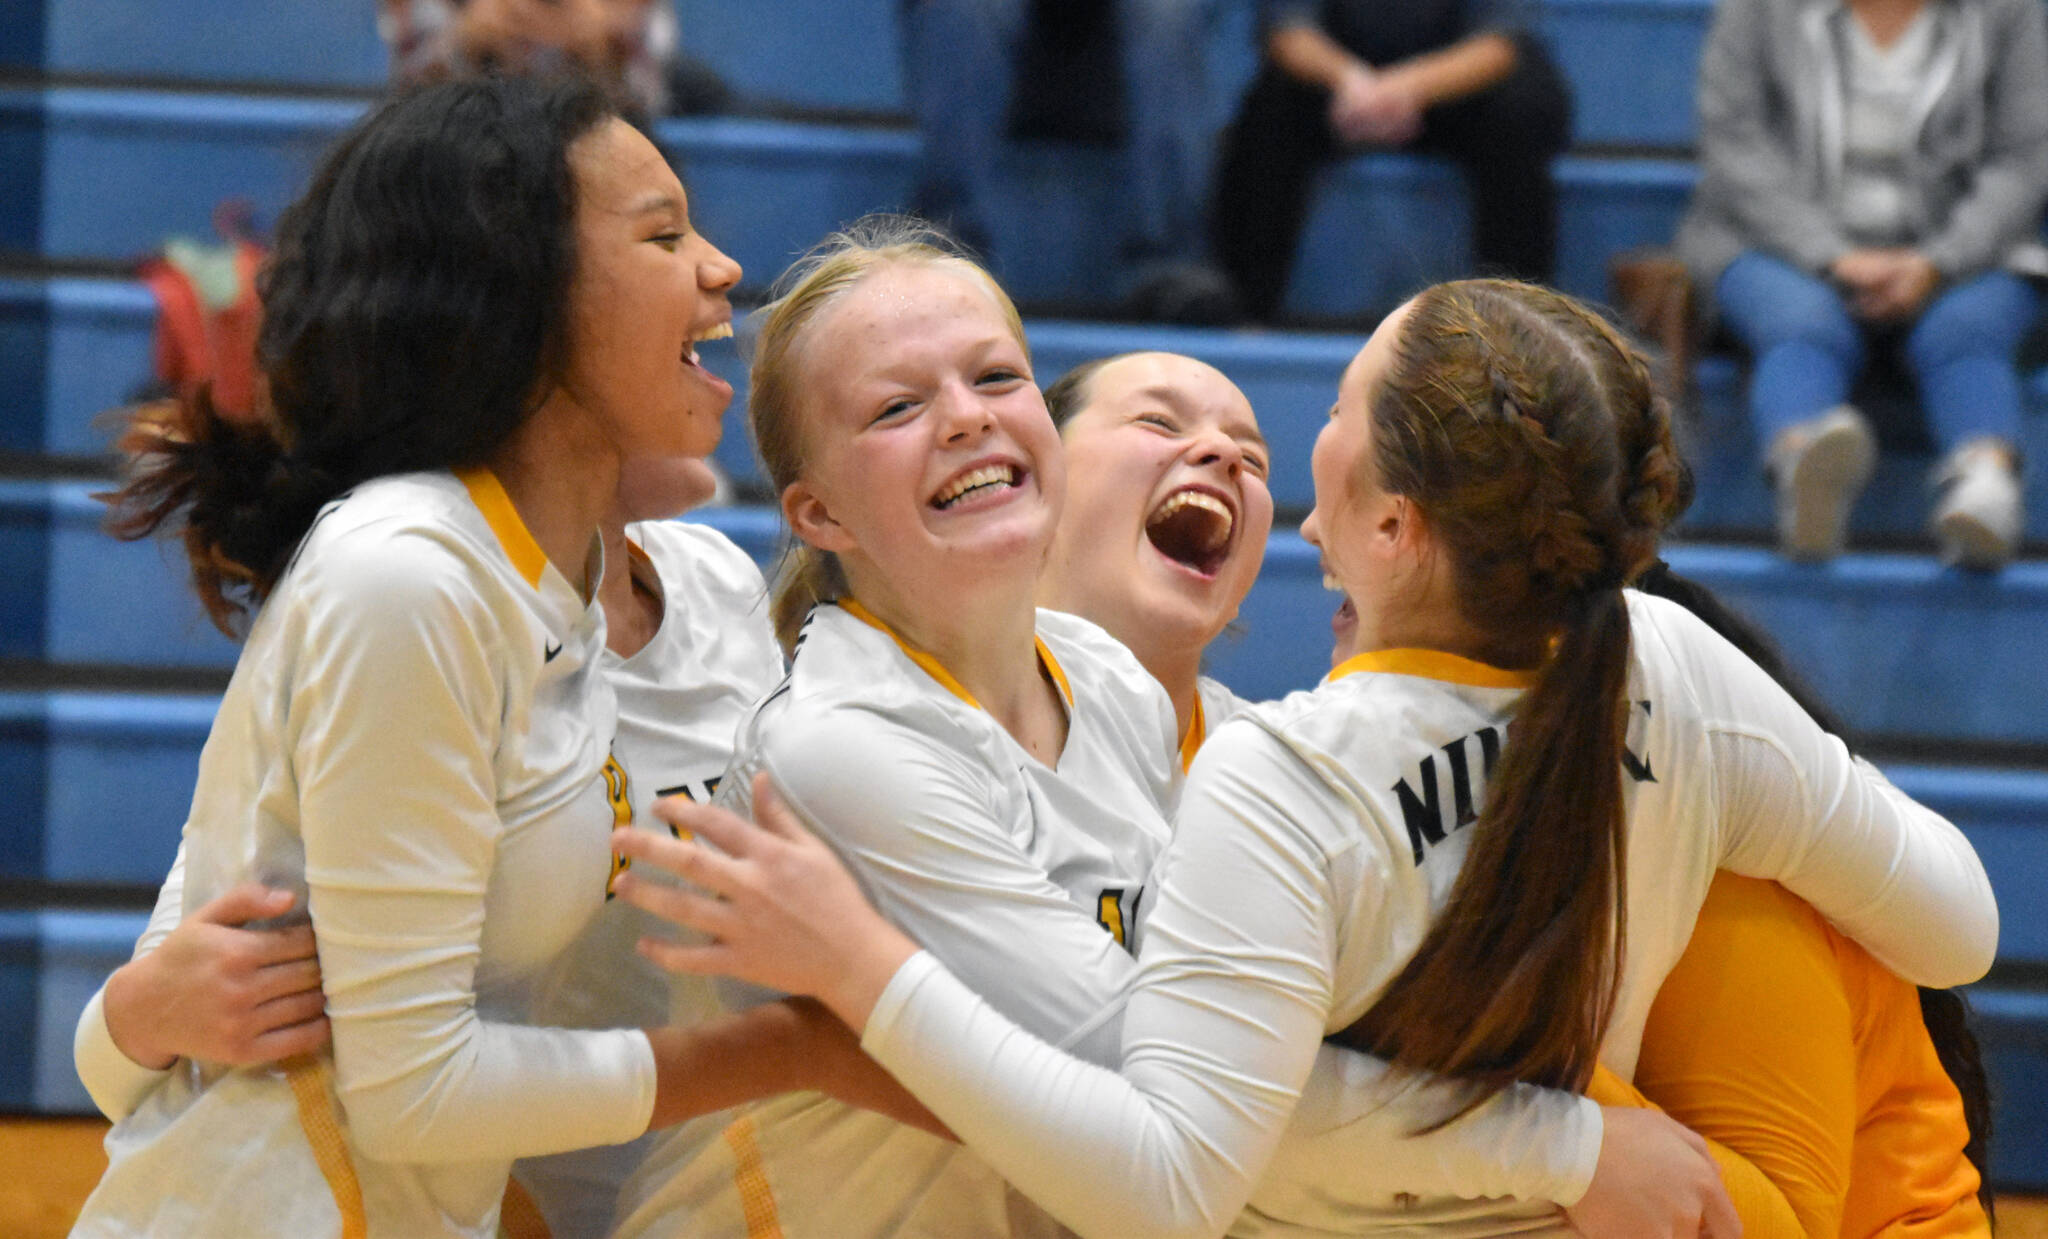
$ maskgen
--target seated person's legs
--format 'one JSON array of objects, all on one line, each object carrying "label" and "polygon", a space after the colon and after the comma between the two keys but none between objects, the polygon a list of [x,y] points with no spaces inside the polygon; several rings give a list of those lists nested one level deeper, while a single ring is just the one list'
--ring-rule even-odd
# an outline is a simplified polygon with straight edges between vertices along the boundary
[{"label": "seated person's legs", "polygon": [[1944,457],[1937,475],[1945,490],[1934,514],[1934,528],[1946,559],[1979,568],[1997,568],[2013,555],[2023,531],[2024,515],[2017,449],[2025,398],[2016,362],[2020,341],[2040,309],[2038,295],[2021,277],[1997,270],[1946,289],[1931,301],[1905,339],[1904,357],[1915,378],[1929,428]]},{"label": "seated person's legs", "polygon": [[986,253],[990,242],[988,213],[993,202],[993,178],[1005,134],[1016,75],[1018,45],[1027,15],[1028,0],[902,0],[905,86],[923,145],[916,209],[944,224],[969,246]]},{"label": "seated person's legs", "polygon": [[1116,0],[1116,13],[1126,107],[1129,220],[1125,255],[1132,261],[1132,293],[1126,307],[1138,316],[1190,323],[1223,324],[1242,317],[1229,281],[1210,264],[1205,214],[1214,133],[1210,120],[1207,41],[1215,16],[1215,0]]},{"label": "seated person's legs", "polygon": [[1335,150],[1327,115],[1329,92],[1299,81],[1268,64],[1245,97],[1235,119],[1224,136],[1216,180],[1213,221],[1215,253],[1234,284],[1246,313],[1255,320],[1268,321],[1277,315],[1287,287],[1308,207],[1315,171]]},{"label": "seated person's legs", "polygon": [[1127,109],[1131,204],[1131,247],[1145,258],[1199,259],[1205,247],[1201,213],[1209,175],[1210,132],[1206,41],[1213,18],[1214,0],[1117,0],[1116,12]]},{"label": "seated person's legs", "polygon": [[1727,266],[1714,290],[1723,324],[1748,348],[1753,362],[1748,401],[1754,431],[1778,495],[1778,530],[1782,550],[1799,559],[1824,559],[1840,551],[1846,540],[1848,515],[1875,462],[1875,440],[1865,420],[1846,400],[1865,354],[1865,338],[1838,293],[1824,280],[1760,251],[1748,251]]},{"label": "seated person's legs", "polygon": [[1568,87],[1538,39],[1518,35],[1515,69],[1505,79],[1473,96],[1427,110],[1417,149],[1446,153],[1459,162],[1472,193],[1473,260],[1479,272],[1548,283],[1554,279],[1559,210],[1552,161],[1570,144],[1571,102]]}]

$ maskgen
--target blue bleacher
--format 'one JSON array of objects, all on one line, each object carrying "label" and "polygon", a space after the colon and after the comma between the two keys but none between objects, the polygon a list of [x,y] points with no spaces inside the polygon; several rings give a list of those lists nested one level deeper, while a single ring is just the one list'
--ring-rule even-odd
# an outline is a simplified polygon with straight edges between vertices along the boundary
[{"label": "blue bleacher", "polygon": [[[268,220],[299,190],[324,145],[357,117],[365,105],[355,101],[101,89],[0,87],[0,162],[25,173],[12,190],[0,189],[0,239],[0,248],[53,259],[124,260],[152,252],[171,234],[208,235],[213,208],[226,197],[247,197]],[[913,132],[745,118],[664,121],[658,132],[684,171],[700,226],[747,268],[749,287],[762,288],[797,254],[836,226],[871,211],[903,208],[911,199],[918,139]],[[1354,316],[1389,307],[1416,286],[1459,273],[1468,250],[1467,210],[1458,174],[1442,161],[1402,154],[1354,159],[1329,169],[1308,224],[1287,308],[1304,316]],[[1004,168],[1003,209],[990,226],[1005,282],[1019,299],[1108,307],[1124,293],[1116,279],[1118,235],[1094,224],[1116,216],[1116,172],[1110,151],[1030,142]],[[1559,167],[1563,224],[1559,283],[1581,295],[1602,296],[1608,257],[1624,249],[1668,240],[1691,186],[1690,165],[1668,161],[1568,158]]]},{"label": "blue bleacher", "polygon": [[[105,415],[148,379],[155,307],[147,291],[136,282],[110,279],[0,277],[0,372],[20,377],[0,393],[0,450],[82,457],[104,452],[112,429]],[[1201,357],[1231,376],[1246,391],[1272,443],[1275,465],[1272,489],[1281,508],[1306,510],[1313,502],[1305,464],[1343,368],[1361,343],[1358,335],[1240,332],[1037,320],[1028,324],[1038,378],[1046,384],[1082,360],[1126,351],[1167,350]],[[1771,528],[1771,500],[1741,406],[1741,369],[1729,359],[1712,357],[1697,367],[1698,415],[1686,426],[1687,454],[1700,480],[1690,526],[1765,537]],[[1924,454],[1888,453],[1855,515],[1862,536],[1913,537],[1923,529],[1931,499],[1924,477],[1930,461]],[[2032,459],[2048,459],[2048,368],[2033,377],[2035,415],[2026,419],[2024,446]],[[758,470],[737,413],[717,457],[733,477],[758,483]],[[712,344],[703,350],[707,363],[737,386],[736,411],[745,405],[745,368],[740,347]],[[2048,542],[2048,487],[2031,493],[2029,537]]]},{"label": "blue bleacher", "polygon": [[[127,78],[158,83],[240,83],[330,91],[372,92],[384,82],[387,60],[375,30],[372,5],[308,0],[19,0],[0,15],[0,69],[31,70],[82,78]],[[899,118],[906,110],[896,16],[899,0],[780,0],[753,6],[725,0],[677,0],[683,46],[718,69],[747,102]],[[1538,0],[1537,22],[1576,92],[1576,137],[1586,144],[1682,147],[1693,141],[1691,94],[1695,64],[1712,5],[1706,0]],[[1211,40],[1212,119],[1222,125],[1255,65],[1249,0],[1221,0]]]},{"label": "blue bleacher", "polygon": [[[66,1113],[88,1105],[69,1067],[69,1030],[81,1003],[140,931],[143,905],[73,908],[77,891],[148,890],[170,860],[222,676],[236,655],[192,601],[175,547],[114,544],[97,530],[107,428],[94,420],[148,378],[155,307],[139,283],[107,273],[177,234],[205,236],[218,201],[243,196],[268,220],[295,193],[323,149],[373,99],[386,71],[368,0],[19,0],[0,9],[0,493],[0,783],[11,795],[0,838],[0,881],[72,895],[0,915],[0,1107]],[[2001,1111],[1994,1178],[2010,1187],[2048,1188],[2048,904],[2048,771],[1966,764],[1960,754],[2048,745],[2048,560],[2027,560],[1992,578],[1945,571],[1921,553],[1854,554],[1824,568],[1789,565],[1763,549],[1772,516],[1740,407],[1740,367],[1711,357],[1697,368],[1698,408],[1687,429],[1701,492],[1687,526],[1699,540],[1668,557],[1758,616],[1851,724],[1917,755],[1889,768],[1901,787],[1954,817],[1986,859],[2005,914],[2000,983],[1974,995]],[[685,45],[719,68],[741,94],[747,115],[664,122],[658,133],[683,170],[700,226],[748,267],[747,292],[758,293],[790,257],[848,218],[908,201],[918,152],[905,112],[894,0],[676,0]],[[1693,78],[1712,0],[1536,0],[1536,18],[1576,91],[1578,151],[1564,161],[1560,284],[1598,298],[1616,251],[1666,241],[1692,184]],[[1461,272],[1469,223],[1461,185],[1443,162],[1381,154],[1330,168],[1310,219],[1287,308],[1303,317],[1354,318],[1385,307],[1418,284]],[[1247,390],[1275,447],[1275,499],[1293,516],[1310,504],[1306,457],[1358,335],[1176,330],[1037,318],[1028,325],[1041,382],[1090,357],[1148,347],[1187,352],[1215,363]],[[1095,313],[1117,299],[1114,154],[1074,144],[1030,142],[1015,152],[993,242],[1005,281],[1020,300]],[[1210,670],[1249,696],[1270,696],[1312,683],[1326,667],[1328,611],[1312,548],[1281,528],[1237,635],[1218,644]],[[1855,517],[1860,536],[1910,548],[1926,520],[1925,454],[1889,453]],[[1221,0],[1212,46],[1212,121],[1222,124],[1254,66],[1248,0]],[[703,515],[765,560],[778,536],[772,511],[746,506]],[[2048,460],[2048,370],[2032,376],[2027,453]],[[718,458],[743,484],[759,481],[735,415]],[[736,348],[711,346],[706,360],[744,391],[745,369]],[[2033,488],[2029,538],[2048,542],[2048,487]]]},{"label": "blue bleacher", "polygon": [[86,1002],[111,970],[127,959],[148,918],[145,912],[42,910],[0,910],[0,1043],[9,1051],[0,1058],[0,1111],[79,1115],[94,1110],[71,1063],[72,1030]]},{"label": "blue bleacher", "polygon": [[[2048,606],[2048,562],[2025,561],[1994,577],[1946,571],[1925,557],[1890,554],[1851,555],[1823,568],[1790,564],[1766,549],[1678,545],[1668,555],[1674,566],[1714,587],[1778,634],[1794,661],[1857,730],[1872,734],[2047,745],[2048,660],[2033,655]],[[185,582],[185,566],[175,548],[154,543],[114,544],[98,531],[101,509],[90,497],[96,483],[0,482],[0,548],[21,547],[15,562],[33,566],[0,579],[0,658],[33,659],[56,665],[230,668],[236,648],[208,624]],[[1216,674],[1247,695],[1270,698],[1315,682],[1327,665],[1326,618],[1333,603],[1321,588],[1316,553],[1290,531],[1274,536],[1260,581],[1245,605],[1242,636],[1221,642],[1210,658]],[[704,515],[765,561],[776,540],[770,509],[740,508]],[[1985,649],[2012,651],[2010,657],[1983,658]],[[138,609],[153,618],[148,626],[134,623]]]}]

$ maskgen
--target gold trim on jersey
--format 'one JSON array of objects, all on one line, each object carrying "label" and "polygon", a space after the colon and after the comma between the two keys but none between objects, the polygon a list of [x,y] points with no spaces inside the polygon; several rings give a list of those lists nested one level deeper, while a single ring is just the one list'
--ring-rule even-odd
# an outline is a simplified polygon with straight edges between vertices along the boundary
[{"label": "gold trim on jersey", "polygon": [[452,472],[462,483],[516,569],[531,587],[538,588],[548,562],[546,556],[519,515],[503,485],[487,467],[457,469]]},{"label": "gold trim on jersey", "polygon": [[751,1116],[742,1116],[724,1129],[722,1137],[735,1159],[734,1179],[746,1228],[747,1239],[783,1239],[778,1210],[756,1139],[754,1122]]},{"label": "gold trim on jersey", "polygon": [[[888,636],[909,659],[960,700],[977,709],[984,709],[979,702],[933,655],[909,644],[890,626],[851,597],[838,599],[837,605],[855,618]],[[1042,638],[1034,637],[1035,645],[1041,664],[1057,686],[1067,706],[1071,709],[1074,704],[1074,696],[1066,673]]]},{"label": "gold trim on jersey", "polygon": [[1196,754],[1206,739],[1206,723],[1204,707],[1198,690],[1194,699],[1193,710],[1189,725],[1181,738],[1179,749],[1180,760],[1184,774],[1188,771]]},{"label": "gold trim on jersey", "polygon": [[1333,669],[1328,678],[1332,682],[1358,672],[1377,672],[1412,676],[1483,688],[1529,688],[1536,682],[1536,672],[1499,668],[1444,651],[1415,648],[1396,648],[1364,652],[1354,656]]},{"label": "gold trim on jersey", "polygon": [[333,1091],[331,1062],[324,1054],[304,1054],[283,1064],[297,1108],[299,1123],[340,1215],[342,1239],[367,1239],[368,1227],[360,1183],[341,1127]]}]

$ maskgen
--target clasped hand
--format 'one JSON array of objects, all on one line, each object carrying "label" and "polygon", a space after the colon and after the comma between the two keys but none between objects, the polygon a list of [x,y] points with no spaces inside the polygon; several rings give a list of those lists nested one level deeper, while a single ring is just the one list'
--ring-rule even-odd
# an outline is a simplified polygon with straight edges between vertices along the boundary
[{"label": "clasped hand", "polygon": [[1414,140],[1421,132],[1424,108],[1421,101],[1396,75],[1360,66],[1345,74],[1332,90],[1328,117],[1333,130],[1344,143],[1359,145],[1402,146]]},{"label": "clasped hand", "polygon": [[1833,262],[1828,272],[1849,297],[1852,312],[1860,319],[1881,323],[1902,321],[1918,314],[1936,289],[1940,278],[1937,268],[1925,256],[1910,248],[1875,249],[1852,249]]}]

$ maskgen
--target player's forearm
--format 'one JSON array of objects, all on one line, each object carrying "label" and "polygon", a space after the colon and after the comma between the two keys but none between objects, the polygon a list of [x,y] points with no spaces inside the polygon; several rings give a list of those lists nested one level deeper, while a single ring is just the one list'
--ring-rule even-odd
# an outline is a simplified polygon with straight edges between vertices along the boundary
[{"label": "player's forearm", "polygon": [[694,1117],[792,1091],[816,1091],[943,1134],[945,1129],[861,1050],[853,1033],[818,1002],[810,999],[786,999],[740,1012],[728,1013],[695,1025],[648,1030],[657,1068],[656,1100],[650,1127],[659,1128]]}]

